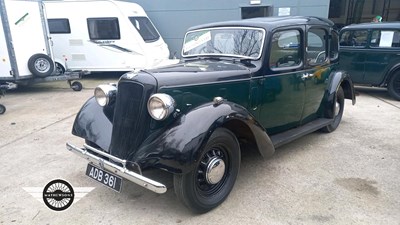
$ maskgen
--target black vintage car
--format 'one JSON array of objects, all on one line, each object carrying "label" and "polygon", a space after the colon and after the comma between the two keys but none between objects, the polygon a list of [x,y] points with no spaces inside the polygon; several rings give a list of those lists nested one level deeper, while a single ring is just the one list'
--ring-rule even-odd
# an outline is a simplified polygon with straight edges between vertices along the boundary
[{"label": "black vintage car", "polygon": [[123,178],[157,193],[166,193],[166,186],[142,175],[144,169],[160,169],[174,174],[174,189],[177,196],[186,206],[196,212],[206,212],[216,207],[226,199],[234,185],[240,167],[241,153],[255,146],[263,157],[270,157],[277,147],[314,131],[332,132],[338,127],[343,115],[345,99],[355,100],[352,82],[345,72],[338,70],[338,35],[332,28],[333,23],[326,19],[311,17],[272,17],[209,24],[191,28],[185,35],[181,63],[161,68],[125,73],[116,84],[97,86],[93,97],[86,102],[78,114],[74,123],[72,133],[84,139],[86,143],[82,148],[67,143],[67,148],[90,161],[85,174],[115,190],[120,190]]},{"label": "black vintage car", "polygon": [[400,22],[387,22],[383,23],[371,23],[355,24],[344,27],[340,32],[340,64],[342,69],[346,70],[350,74],[352,81],[356,84],[366,85],[378,87],[386,87],[390,95],[395,99],[400,101]]}]

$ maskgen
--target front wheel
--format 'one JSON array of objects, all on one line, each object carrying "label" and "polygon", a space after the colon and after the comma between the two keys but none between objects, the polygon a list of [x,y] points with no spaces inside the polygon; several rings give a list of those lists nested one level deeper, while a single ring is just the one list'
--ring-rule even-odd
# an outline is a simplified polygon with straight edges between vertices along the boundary
[{"label": "front wheel", "polygon": [[195,169],[187,174],[179,175],[174,175],[174,185],[175,193],[180,201],[181,201],[191,210],[198,213],[204,213],[213,209],[222,203],[227,198],[233,187],[237,177],[240,165],[240,148],[237,140],[234,134],[226,128],[218,128],[213,133],[202,151],[200,159],[197,163]]},{"label": "front wheel", "polygon": [[334,131],[339,125],[341,121],[343,115],[344,109],[344,92],[341,86],[340,88],[340,85],[336,93],[335,98],[334,106],[334,110],[330,110],[330,111],[328,114],[328,118],[333,118],[333,122],[325,127],[321,129],[324,132],[329,133]]},{"label": "front wheel", "polygon": [[395,99],[400,101],[400,72],[397,72],[397,73],[393,75],[388,84],[388,91],[391,96]]}]

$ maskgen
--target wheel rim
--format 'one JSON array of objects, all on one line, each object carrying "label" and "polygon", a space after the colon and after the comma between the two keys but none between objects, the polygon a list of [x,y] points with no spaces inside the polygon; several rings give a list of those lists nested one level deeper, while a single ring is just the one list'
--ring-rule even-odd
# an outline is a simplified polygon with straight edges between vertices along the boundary
[{"label": "wheel rim", "polygon": [[340,113],[340,109],[341,107],[339,102],[338,101],[337,99],[335,106],[335,117],[337,117]]},{"label": "wheel rim", "polygon": [[229,166],[229,162],[228,155],[225,149],[221,146],[214,146],[206,152],[201,160],[199,165],[197,169],[196,180],[196,185],[199,194],[206,197],[218,193],[222,188],[226,182],[227,178],[227,169]]},{"label": "wheel rim", "polygon": [[49,61],[43,58],[40,58],[36,60],[34,64],[35,68],[38,72],[45,73],[49,71],[50,69],[50,65]]}]

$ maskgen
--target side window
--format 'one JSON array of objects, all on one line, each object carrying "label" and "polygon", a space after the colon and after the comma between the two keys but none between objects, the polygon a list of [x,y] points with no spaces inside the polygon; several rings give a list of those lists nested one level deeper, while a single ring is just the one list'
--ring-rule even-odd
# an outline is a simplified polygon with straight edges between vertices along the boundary
[{"label": "side window", "polygon": [[120,39],[120,32],[118,18],[89,18],[88,17],[87,22],[90,40],[113,40]]},{"label": "side window", "polygon": [[157,41],[160,37],[159,33],[157,31],[150,21],[147,17],[129,17],[129,19],[133,25],[139,33],[145,42],[152,42]]},{"label": "side window", "polygon": [[341,33],[340,39],[339,44],[340,42],[340,46],[353,46],[354,43],[353,43],[351,35],[352,37],[352,31],[343,31],[345,32]]},{"label": "side window", "polygon": [[366,46],[367,43],[368,31],[364,30],[355,30],[353,31],[346,31],[341,34],[340,41],[340,46],[350,46],[361,47]]},{"label": "side window", "polygon": [[296,30],[287,30],[285,31],[280,31],[273,34],[271,44],[271,48],[269,60],[270,67],[273,69],[276,68],[282,68],[298,66],[301,64],[301,36],[300,31]]},{"label": "side window", "polygon": [[332,31],[331,33],[330,46],[330,52],[329,56],[332,61],[338,58],[339,52],[339,40],[338,33],[336,31]]},{"label": "side window", "polygon": [[353,37],[355,45],[356,46],[365,46],[367,43],[368,31],[364,31],[362,30],[360,31],[354,31]]},{"label": "side window", "polygon": [[374,30],[371,35],[371,39],[370,44],[371,47],[400,47],[400,33],[399,31],[389,30]]},{"label": "side window", "polygon": [[327,49],[327,44],[326,40],[327,34],[326,30],[318,28],[311,28],[307,33],[307,62],[311,65],[320,64],[326,61],[327,55],[326,53]]},{"label": "side window", "polygon": [[49,32],[52,34],[58,34],[67,33],[71,33],[71,31],[69,21],[68,19],[61,18],[59,19],[48,19]]}]

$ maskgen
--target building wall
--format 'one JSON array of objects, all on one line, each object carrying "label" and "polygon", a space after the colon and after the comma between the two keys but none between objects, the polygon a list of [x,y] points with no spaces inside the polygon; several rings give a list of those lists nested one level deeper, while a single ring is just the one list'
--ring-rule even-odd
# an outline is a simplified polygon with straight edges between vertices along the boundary
[{"label": "building wall", "polygon": [[241,19],[241,7],[255,7],[266,6],[271,7],[273,16],[278,16],[279,14],[290,13],[290,15],[300,15],[328,17],[329,5],[330,0],[241,0],[195,0],[127,0],[137,3],[143,7],[159,31],[166,42],[169,46],[171,57],[175,56],[180,59],[183,38],[186,30],[190,27],[196,25],[212,22]]}]

